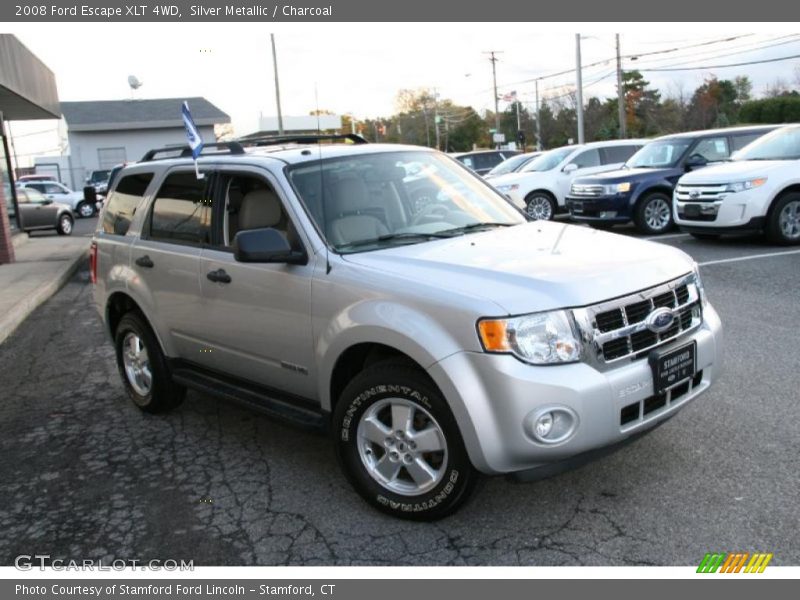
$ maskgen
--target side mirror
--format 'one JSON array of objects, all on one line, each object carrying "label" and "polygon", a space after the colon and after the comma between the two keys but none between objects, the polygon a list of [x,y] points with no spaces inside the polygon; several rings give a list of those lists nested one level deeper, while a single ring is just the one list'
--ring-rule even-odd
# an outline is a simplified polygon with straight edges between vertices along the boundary
[{"label": "side mirror", "polygon": [[307,264],[308,259],[306,253],[302,251],[294,251],[284,236],[274,228],[262,228],[237,232],[233,242],[234,257],[237,262],[263,263]]},{"label": "side mirror", "polygon": [[703,156],[699,154],[694,154],[689,156],[685,164],[686,169],[689,170],[706,166],[708,164],[708,160]]},{"label": "side mirror", "polygon": [[574,172],[578,170],[578,165],[574,163],[570,163],[565,166],[562,170],[563,172],[568,174]]},{"label": "side mirror", "polygon": [[47,205],[53,204],[54,201],[51,199],[45,198],[41,203],[41,204],[46,206]]}]

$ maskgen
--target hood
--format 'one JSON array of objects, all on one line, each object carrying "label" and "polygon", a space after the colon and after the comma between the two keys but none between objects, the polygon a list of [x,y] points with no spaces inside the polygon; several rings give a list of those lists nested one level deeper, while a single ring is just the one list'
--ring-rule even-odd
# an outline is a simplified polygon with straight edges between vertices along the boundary
[{"label": "hood", "polygon": [[661,179],[677,173],[684,173],[683,169],[669,168],[637,168],[635,169],[619,169],[595,175],[577,178],[573,183],[582,184],[610,184],[628,181],[634,182],[652,179]]},{"label": "hood", "polygon": [[511,315],[560,308],[584,306],[639,291],[691,272],[694,262],[688,255],[672,247],[588,228],[553,222],[538,222],[390,249],[344,255],[347,261],[404,279],[411,285],[425,285],[472,297],[482,297],[497,304]]},{"label": "hood", "polygon": [[789,161],[749,161],[744,160],[729,162],[711,166],[687,174],[681,178],[681,183],[694,184],[718,184],[766,176],[772,171],[786,166]]}]

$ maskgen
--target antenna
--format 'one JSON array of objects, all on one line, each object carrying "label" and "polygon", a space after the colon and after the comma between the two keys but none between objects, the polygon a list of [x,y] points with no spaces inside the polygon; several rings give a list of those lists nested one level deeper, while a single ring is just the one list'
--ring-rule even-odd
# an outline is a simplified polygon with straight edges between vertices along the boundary
[{"label": "antenna", "polygon": [[326,274],[329,274],[331,270],[331,265],[329,257],[329,252],[327,238],[327,221],[325,207],[325,189],[321,150],[321,138],[320,113],[318,97],[318,87],[316,81],[314,85],[316,112],[317,132],[319,137],[317,141],[318,149],[319,170],[320,182],[320,192],[321,212],[323,223],[324,242],[325,246]]},{"label": "antenna", "polygon": [[127,80],[129,86],[131,90],[131,99],[135,98],[134,97],[134,92],[143,85],[143,82],[138,79],[135,75],[129,75]]}]

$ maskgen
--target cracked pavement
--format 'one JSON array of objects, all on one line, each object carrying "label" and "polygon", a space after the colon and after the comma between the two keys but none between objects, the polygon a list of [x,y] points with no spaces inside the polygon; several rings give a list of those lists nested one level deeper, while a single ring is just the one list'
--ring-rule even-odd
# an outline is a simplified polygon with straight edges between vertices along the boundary
[{"label": "cracked pavement", "polygon": [[[517,483],[504,478],[486,478],[469,504],[452,517],[433,524],[403,522],[378,513],[362,502],[340,473],[328,439],[190,391],[182,407],[162,417],[143,414],[125,396],[107,339],[92,305],[86,268],[24,323],[0,349],[0,498],[0,564],[10,565],[18,554],[46,553],[61,559],[184,559],[202,565],[696,565],[708,551],[773,551],[773,565],[800,564],[798,503],[800,443],[796,377],[798,358],[796,330],[779,324],[797,321],[800,284],[796,276],[800,257],[796,256],[715,266],[702,271],[708,292],[726,324],[726,372],[717,386],[662,427],[615,454],[575,471],[535,483]],[[695,254],[707,251],[696,241],[676,241],[676,245]],[[752,254],[766,251],[754,243]]]}]

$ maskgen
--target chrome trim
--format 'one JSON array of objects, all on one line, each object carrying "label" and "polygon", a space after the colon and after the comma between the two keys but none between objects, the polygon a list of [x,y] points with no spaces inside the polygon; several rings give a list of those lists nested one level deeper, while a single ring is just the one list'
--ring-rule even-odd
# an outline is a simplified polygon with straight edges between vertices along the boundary
[{"label": "chrome trim", "polygon": [[710,202],[724,198],[726,194],[727,184],[718,185],[716,184],[704,184],[696,185],[680,184],[676,187],[675,194],[675,198],[683,202]]},{"label": "chrome trim", "polygon": [[[697,329],[702,323],[702,304],[694,272],[685,276],[640,292],[582,308],[573,309],[572,313],[580,333],[585,350],[585,360],[602,371],[606,365],[613,365],[625,360],[633,360],[639,354],[670,343]],[[634,351],[630,340],[631,335],[644,331],[651,331],[647,325],[646,319],[632,324],[628,323],[625,308],[629,305],[644,301],[651,300],[651,313],[655,308],[652,303],[652,298],[668,292],[675,294],[676,308],[663,307],[671,311],[674,317],[680,319],[680,313],[692,308],[692,322],[688,328],[679,330],[675,335],[662,339],[660,333],[656,343]],[[596,315],[614,310],[620,310],[623,322],[623,327],[607,332],[600,332],[596,325]],[[628,338],[627,351],[624,355],[610,359],[604,358],[602,349],[604,344],[622,338]],[[683,285],[687,286],[688,298],[686,302],[679,304],[675,290]]]},{"label": "chrome trim", "polygon": [[597,184],[572,184],[569,195],[571,196],[586,197],[599,197],[604,195],[604,186]]}]

